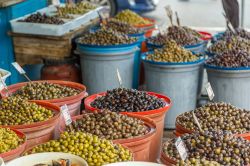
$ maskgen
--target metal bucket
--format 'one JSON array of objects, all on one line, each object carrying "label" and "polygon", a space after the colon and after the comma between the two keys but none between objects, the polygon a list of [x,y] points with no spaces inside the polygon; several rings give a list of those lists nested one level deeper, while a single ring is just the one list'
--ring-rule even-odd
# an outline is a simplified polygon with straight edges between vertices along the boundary
[{"label": "metal bucket", "polygon": [[170,97],[173,103],[173,105],[166,115],[165,120],[165,128],[171,129],[175,129],[175,120],[178,115],[187,111],[192,110],[196,108],[197,96],[199,79],[199,75],[200,69],[204,60],[204,58],[194,62],[184,63],[172,63],[154,62],[145,60],[146,55],[141,56],[145,66],[145,70],[146,86],[147,91],[152,91],[157,93],[161,93]]},{"label": "metal bucket", "polygon": [[119,84],[116,72],[118,68],[122,79],[123,86],[127,88],[132,88],[133,80],[134,59],[135,53],[138,48],[138,42],[133,44],[118,46],[97,46],[93,47],[93,46],[82,45],[78,44],[78,50],[80,53],[81,64],[82,74],[82,80],[88,89],[89,94],[94,94],[100,92],[106,91],[111,89],[119,87]]},{"label": "metal bucket", "polygon": [[230,68],[214,67],[207,65],[205,65],[208,75],[208,80],[211,84],[212,87],[215,94],[214,100],[217,101],[223,101],[244,109],[250,110],[250,101],[249,103],[250,95],[250,68],[234,68],[236,69]]}]

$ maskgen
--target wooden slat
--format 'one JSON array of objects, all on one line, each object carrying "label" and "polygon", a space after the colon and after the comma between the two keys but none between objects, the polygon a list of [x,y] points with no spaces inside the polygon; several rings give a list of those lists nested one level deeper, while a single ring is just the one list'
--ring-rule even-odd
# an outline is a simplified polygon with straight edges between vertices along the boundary
[{"label": "wooden slat", "polygon": [[0,0],[0,8],[6,7],[19,3],[25,1],[23,0]]},{"label": "wooden slat", "polygon": [[30,55],[38,55],[36,56],[42,55],[45,59],[48,55],[49,58],[49,56],[62,57],[68,56],[71,52],[71,50],[69,49],[64,49],[56,48],[50,49],[42,48],[32,47],[34,48],[26,47],[19,47],[15,46],[15,50],[14,48],[15,53],[19,54]]},{"label": "wooden slat", "polygon": [[60,41],[46,40],[41,40],[33,38],[27,38],[19,37],[15,37],[13,41],[15,42],[13,42],[15,46],[32,47],[38,47],[49,48],[47,49],[55,47],[60,48],[69,48],[69,46],[71,43],[71,41],[69,40]]}]

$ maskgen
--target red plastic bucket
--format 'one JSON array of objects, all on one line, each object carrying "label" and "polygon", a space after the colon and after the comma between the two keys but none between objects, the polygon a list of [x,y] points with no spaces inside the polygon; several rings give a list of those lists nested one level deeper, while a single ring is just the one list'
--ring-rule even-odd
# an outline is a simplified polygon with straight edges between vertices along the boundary
[{"label": "red plastic bucket", "polygon": [[[121,112],[124,114],[128,114],[141,115],[149,118],[153,120],[156,124],[157,131],[150,148],[150,161],[155,162],[158,158],[160,154],[161,145],[162,141],[164,126],[164,121],[166,112],[168,111],[172,104],[170,98],[169,98],[166,96],[152,92],[148,92],[149,95],[152,95],[162,99],[167,103],[165,107],[154,110],[152,110],[141,112],[136,112],[132,113],[128,112]],[[98,97],[103,96],[107,93],[105,92],[97,94],[95,94],[90,96],[86,98],[84,102],[86,111],[88,111],[92,112],[100,109],[92,108],[90,104]]]},{"label": "red plastic bucket", "polygon": [[200,32],[198,33],[202,35],[201,39],[205,41],[208,41],[212,39],[212,34],[204,31],[197,31]]},{"label": "red plastic bucket", "polygon": [[[78,115],[80,111],[81,100],[88,95],[86,92],[86,87],[83,85],[78,83],[66,81],[56,80],[44,80],[40,81],[31,81],[34,82],[47,82],[69,87],[77,89],[81,91],[80,93],[74,96],[71,96],[58,99],[42,100],[38,100],[52,103],[60,107],[61,106],[65,104],[68,106],[70,115],[73,116]],[[22,82],[24,83],[19,83],[8,86],[8,89],[10,93],[14,93],[15,92],[19,89],[27,84],[29,82]],[[6,91],[4,90],[3,89],[0,93],[4,96],[6,95]]]},{"label": "red plastic bucket", "polygon": [[25,134],[17,130],[13,129],[10,130],[14,131],[17,134],[19,138],[25,138],[24,143],[18,146],[17,148],[4,153],[1,153],[0,156],[5,162],[9,161],[18,157],[22,155],[21,154],[25,151],[26,143],[26,138]]},{"label": "red plastic bucket", "polygon": [[[156,125],[154,121],[149,118],[138,115],[128,114],[128,116],[136,118],[141,120],[147,125],[150,130],[148,131],[150,132],[143,136],[133,137],[135,138],[121,139],[113,140],[113,142],[119,144],[123,145],[127,147],[133,152],[134,160],[137,161],[149,161],[149,158],[150,146],[154,137],[156,133]],[[79,115],[71,118],[74,121],[82,118],[83,116],[84,115]],[[59,125],[62,127],[60,129],[60,133],[62,133],[65,129],[65,123]],[[86,113],[89,114],[93,114],[91,113]]]},{"label": "red plastic bucket", "polygon": [[1,127],[7,127],[12,129],[16,129],[22,132],[26,135],[27,139],[27,148],[31,147],[31,146],[45,142],[53,138],[56,125],[58,124],[60,115],[60,108],[57,106],[53,104],[47,102],[41,101],[32,101],[30,102],[34,102],[39,105],[47,109],[52,110],[54,111],[55,115],[55,116],[46,121],[38,122],[30,124],[18,125],[0,126]]}]

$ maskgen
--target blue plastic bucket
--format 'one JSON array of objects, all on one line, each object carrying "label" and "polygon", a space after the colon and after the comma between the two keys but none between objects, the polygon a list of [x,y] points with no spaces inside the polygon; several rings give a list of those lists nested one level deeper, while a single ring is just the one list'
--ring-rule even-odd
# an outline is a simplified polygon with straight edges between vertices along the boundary
[{"label": "blue plastic bucket", "polygon": [[215,94],[214,101],[218,102],[221,101],[225,102],[230,103],[240,108],[250,110],[250,104],[249,100],[250,96],[250,67],[243,67],[235,68],[221,67],[205,64],[205,67],[207,71],[208,75],[208,80],[211,84],[212,87]]},{"label": "blue plastic bucket", "polygon": [[200,68],[201,68],[204,61],[204,57],[196,61],[192,62],[177,63],[155,62],[146,59],[147,54],[142,54],[142,60],[144,63],[145,71],[146,91],[152,91],[157,93],[161,93],[170,97],[173,102],[173,105],[167,113],[165,119],[165,128],[171,129],[175,128],[175,120],[178,115],[187,111],[195,109],[197,100]]},{"label": "blue plastic bucket", "polygon": [[139,41],[138,45],[139,49],[135,52],[134,61],[133,77],[133,87],[134,89],[138,89],[139,85],[140,72],[141,60],[141,56],[140,58],[141,52],[142,42],[146,41],[145,40],[145,38],[144,33],[140,33],[142,34],[132,34],[127,36],[134,37],[138,37],[138,43]]},{"label": "blue plastic bucket", "polygon": [[77,42],[77,48],[80,53],[80,57],[82,73],[82,79],[83,83],[88,89],[88,94],[93,94],[109,90],[115,88],[119,87],[119,84],[116,72],[118,68],[122,79],[122,86],[128,88],[132,88],[133,83],[134,69],[134,57],[138,48],[139,42],[128,44],[108,46],[85,45]]},{"label": "blue plastic bucket", "polygon": [[[138,39],[138,45],[137,45],[139,49],[135,52],[134,61],[133,78],[133,86],[131,86],[135,89],[137,89],[139,86],[140,67],[141,61],[140,59],[142,43],[143,42],[145,41],[145,33],[143,32],[144,33],[132,34],[126,34],[130,37],[137,37]],[[90,32],[95,32],[99,30],[100,28],[100,26],[95,26],[90,29]]]}]

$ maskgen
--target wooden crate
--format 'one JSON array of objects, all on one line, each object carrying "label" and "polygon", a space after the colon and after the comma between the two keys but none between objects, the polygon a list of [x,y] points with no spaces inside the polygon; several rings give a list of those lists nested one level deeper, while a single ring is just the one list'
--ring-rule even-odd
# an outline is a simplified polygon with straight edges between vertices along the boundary
[{"label": "wooden crate", "polygon": [[72,40],[87,30],[92,26],[97,24],[98,23],[98,19],[92,21],[88,24],[78,29],[68,33],[62,36],[57,37],[55,36],[33,35],[27,34],[23,34],[10,32],[9,34],[11,35],[13,39],[14,51],[16,60],[20,65],[29,64],[38,64],[42,63],[44,58],[58,59],[62,59],[70,56],[74,48],[73,46],[72,48]]}]

